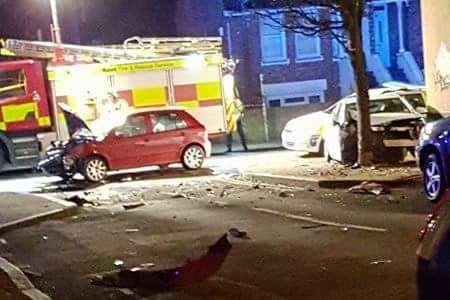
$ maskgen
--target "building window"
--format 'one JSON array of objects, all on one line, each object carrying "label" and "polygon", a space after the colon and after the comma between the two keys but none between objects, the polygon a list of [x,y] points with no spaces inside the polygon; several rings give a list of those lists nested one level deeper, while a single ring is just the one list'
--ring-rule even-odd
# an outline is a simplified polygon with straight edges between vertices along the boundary
[{"label": "building window", "polygon": [[295,35],[296,53],[296,59],[297,61],[320,60],[324,58],[321,55],[321,40],[318,35],[310,36],[299,33]]},{"label": "building window", "polygon": [[324,95],[323,91],[318,91],[316,92],[307,93],[303,94],[299,94],[287,95],[283,97],[278,97],[278,99],[268,99],[268,107],[278,107],[289,106],[302,105],[320,103],[324,103]]},{"label": "building window", "polygon": [[[286,42],[286,33],[279,23],[267,17],[261,17],[260,20],[261,49],[262,57],[262,65],[284,64],[288,63],[287,55]],[[278,21],[282,21],[282,16],[281,14],[276,17]]]},{"label": "building window", "polygon": [[[313,34],[312,30],[310,33],[305,32],[306,34],[299,33],[295,34],[296,59],[298,61],[303,61],[320,60],[324,58],[321,55],[321,39],[318,34]],[[310,9],[306,10],[306,12],[310,18],[318,19],[319,15],[317,9]],[[306,27],[309,24],[305,24]],[[302,22],[307,22],[306,20]]]},{"label": "building window", "polygon": [[264,84],[264,95],[267,101],[268,107],[290,106],[305,105],[317,103],[325,103],[325,92],[327,89],[327,79],[316,79],[316,80],[288,82]]}]

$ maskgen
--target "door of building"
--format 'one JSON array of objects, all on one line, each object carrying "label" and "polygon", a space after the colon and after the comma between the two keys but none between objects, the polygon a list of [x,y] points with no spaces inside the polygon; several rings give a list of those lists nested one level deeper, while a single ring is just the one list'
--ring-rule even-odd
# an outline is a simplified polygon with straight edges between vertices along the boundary
[{"label": "door of building", "polygon": [[389,25],[387,8],[384,4],[380,6],[374,6],[374,15],[373,13],[374,28],[375,51],[380,57],[386,67],[390,67],[391,65],[390,45],[389,40]]}]

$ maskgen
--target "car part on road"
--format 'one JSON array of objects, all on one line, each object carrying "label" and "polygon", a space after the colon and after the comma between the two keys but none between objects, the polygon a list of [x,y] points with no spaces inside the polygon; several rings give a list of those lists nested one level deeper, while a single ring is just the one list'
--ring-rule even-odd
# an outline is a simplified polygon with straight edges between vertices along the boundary
[{"label": "car part on road", "polygon": [[390,192],[388,188],[381,184],[373,182],[369,182],[365,181],[359,185],[354,186],[349,189],[348,191],[352,193],[359,194],[372,194],[377,196],[383,194],[387,194]]},{"label": "car part on road", "polygon": [[205,153],[203,149],[198,145],[191,145],[187,147],[183,153],[182,158],[182,163],[185,168],[189,170],[196,170],[202,167],[204,161],[205,155]]},{"label": "car part on road", "polygon": [[443,192],[446,188],[446,183],[442,180],[443,176],[442,165],[439,159],[436,154],[432,153],[427,156],[427,157],[423,165],[423,181],[425,194],[427,198],[431,201],[435,201],[441,196]]},{"label": "car part on road", "polygon": [[104,159],[97,157],[91,157],[86,160],[83,167],[83,174],[88,181],[96,183],[103,181],[106,177],[108,168],[106,163]]},{"label": "car part on road", "polygon": [[247,232],[239,230],[240,229],[235,228],[231,228],[230,230],[229,228],[229,232],[233,237],[242,239],[244,238],[248,238]]},{"label": "car part on road", "polygon": [[220,269],[229,253],[232,246],[229,242],[225,233],[217,242],[209,247],[207,254],[196,260],[188,260],[183,266],[168,269],[152,271],[147,269],[137,267],[121,270],[98,274],[90,276],[91,284],[99,286],[134,289],[152,292],[154,293],[167,291],[173,289],[186,287],[203,282],[215,274]]}]

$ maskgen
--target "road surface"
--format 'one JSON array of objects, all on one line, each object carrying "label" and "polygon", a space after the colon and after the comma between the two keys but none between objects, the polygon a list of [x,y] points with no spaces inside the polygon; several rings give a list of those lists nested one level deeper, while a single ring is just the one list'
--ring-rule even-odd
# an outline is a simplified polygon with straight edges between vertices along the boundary
[{"label": "road surface", "polygon": [[[215,177],[208,176],[180,178],[172,176],[158,180],[127,181],[122,180],[84,192],[54,192],[53,196],[64,198],[76,193],[91,203],[73,218],[50,222],[4,234],[7,245],[0,244],[0,255],[40,275],[33,277],[34,284],[55,299],[235,299],[358,299],[373,300],[383,299],[408,300],[415,299],[415,252],[418,232],[423,224],[429,207],[416,187],[393,190],[392,195],[372,196],[351,194],[344,190],[325,190],[302,186],[294,187],[266,186],[225,175],[247,159],[231,157],[217,158],[217,165],[222,166],[222,175]],[[194,259],[204,254],[208,246],[232,227],[248,232],[249,239],[230,238],[233,247],[225,263],[217,274],[207,281],[185,289],[160,293],[103,288],[90,285],[87,275],[116,269],[114,262],[123,261],[126,267],[138,266],[143,263],[154,263],[157,270],[182,264],[189,258]],[[125,211],[121,205],[138,201],[146,204],[141,207]],[[35,176],[25,180],[37,181]]]}]

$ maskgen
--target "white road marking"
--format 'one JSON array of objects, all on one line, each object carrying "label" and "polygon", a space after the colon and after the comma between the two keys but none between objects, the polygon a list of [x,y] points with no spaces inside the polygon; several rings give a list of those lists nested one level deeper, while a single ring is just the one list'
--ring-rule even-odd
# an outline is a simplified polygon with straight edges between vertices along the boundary
[{"label": "white road marking", "polygon": [[349,228],[359,230],[375,232],[386,232],[389,230],[387,229],[360,225],[350,224],[339,223],[328,221],[326,221],[310,217],[307,217],[291,214],[269,209],[253,207],[252,210],[265,213],[283,217],[291,219],[303,221],[313,223],[329,226],[337,227],[342,228]]}]

